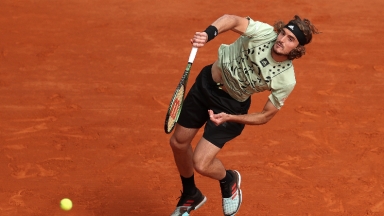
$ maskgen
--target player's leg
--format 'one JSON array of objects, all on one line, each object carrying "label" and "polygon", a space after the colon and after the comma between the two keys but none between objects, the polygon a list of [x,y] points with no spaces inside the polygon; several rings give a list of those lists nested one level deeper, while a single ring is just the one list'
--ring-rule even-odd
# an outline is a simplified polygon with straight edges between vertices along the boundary
[{"label": "player's leg", "polygon": [[170,144],[172,149],[176,165],[180,174],[181,179],[183,188],[182,194],[176,206],[175,210],[170,216],[176,216],[189,215],[189,212],[197,209],[205,203],[207,199],[200,191],[196,186],[194,180],[194,171],[192,159],[193,153],[191,142],[193,138],[199,129],[187,128],[177,124],[175,130],[175,131],[170,140]]},{"label": "player's leg", "polygon": [[238,136],[244,128],[244,125],[228,122],[224,125],[215,126],[210,120],[206,124],[205,131],[203,137],[196,146],[193,156],[194,167],[196,171],[203,175],[219,181],[222,195],[222,202],[223,212],[225,216],[234,215],[238,212],[242,201],[242,192],[240,188],[241,181],[241,177],[239,172],[235,170],[226,170],[222,162],[216,157],[226,142]]},{"label": "player's leg", "polygon": [[221,148],[213,144],[204,138],[202,138],[196,146],[193,158],[194,166],[196,171],[203,175],[219,181],[222,194],[223,202],[223,209],[224,215],[232,215],[236,214],[239,209],[241,203],[240,176],[236,171],[226,170],[223,164],[216,156],[219,152]]},{"label": "player's leg", "polygon": [[207,111],[208,107],[205,103],[206,99],[204,94],[202,94],[201,89],[203,78],[201,74],[204,72],[210,72],[210,67],[204,67],[201,72],[197,77],[195,82],[188,93],[183,103],[183,105],[174,133],[170,139],[170,143],[173,153],[176,165],[179,171],[181,180],[182,181],[183,191],[175,210],[172,214],[172,216],[177,216],[182,215],[198,208],[205,203],[206,198],[195,185],[194,176],[194,171],[192,159],[193,153],[191,142],[193,138],[196,134],[199,128],[201,128],[209,118]]},{"label": "player's leg", "polygon": [[194,171],[192,160],[193,152],[191,144],[192,140],[197,133],[198,129],[192,128],[187,128],[180,125],[176,124],[175,130],[170,140],[170,144],[173,154],[176,165],[181,176],[188,177],[192,176]]},{"label": "player's leg", "polygon": [[202,175],[209,177],[213,179],[220,180],[224,178],[226,174],[226,171],[224,166],[220,160],[216,158],[216,156],[221,149],[207,140],[206,140],[203,136],[196,146],[193,156],[193,165],[195,170]]},{"label": "player's leg", "polygon": [[170,139],[170,143],[174,157],[176,165],[178,169],[182,183],[183,190],[179,200],[174,211],[170,216],[182,216],[189,215],[190,212],[199,208],[205,203],[207,199],[195,185],[194,176],[194,170],[193,163],[192,159],[194,154],[192,149],[191,142],[199,129],[187,128],[177,124],[174,133]]}]

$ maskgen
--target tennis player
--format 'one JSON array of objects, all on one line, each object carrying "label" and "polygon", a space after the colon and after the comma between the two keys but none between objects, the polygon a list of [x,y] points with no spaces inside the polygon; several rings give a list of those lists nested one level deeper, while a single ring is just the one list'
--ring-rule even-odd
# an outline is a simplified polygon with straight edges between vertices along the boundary
[{"label": "tennis player", "polygon": [[[181,177],[182,187],[182,194],[177,204],[172,216],[188,215],[190,211],[195,210],[202,206],[207,199],[196,186],[194,178],[194,170],[202,175],[219,181],[222,195],[222,208],[225,216],[234,215],[238,212],[242,201],[241,178],[239,171],[226,169],[222,163],[216,156],[227,142],[240,135],[246,125],[259,125],[264,124],[271,120],[282,107],[296,84],[294,69],[292,61],[301,57],[305,54],[305,46],[311,42],[313,34],[317,34],[319,30],[307,19],[302,19],[297,15],[286,24],[281,21],[276,22],[273,26],[259,21],[255,21],[249,17],[241,17],[234,15],[225,15],[215,20],[204,32],[196,32],[191,40],[192,46],[200,48],[220,34],[230,30],[240,34],[239,38],[230,45],[222,44],[218,50],[218,59],[212,64],[204,67],[199,74],[184,101],[181,113],[170,141],[171,146],[176,164]],[[262,110],[256,113],[248,113],[251,103],[251,95],[262,91],[271,91]],[[204,132],[194,151],[191,146],[191,142],[198,131],[205,123]]]}]

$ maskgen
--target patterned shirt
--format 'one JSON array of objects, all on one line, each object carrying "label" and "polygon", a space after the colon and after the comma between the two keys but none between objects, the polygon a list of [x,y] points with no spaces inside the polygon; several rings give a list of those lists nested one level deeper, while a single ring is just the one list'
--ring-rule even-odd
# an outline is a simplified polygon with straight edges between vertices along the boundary
[{"label": "patterned shirt", "polygon": [[293,90],[296,83],[294,70],[291,59],[281,62],[277,62],[272,58],[271,53],[275,42],[277,38],[277,34],[274,30],[273,26],[258,21],[254,21],[248,17],[249,23],[245,33],[241,36],[233,43],[229,45],[223,44],[219,47],[218,53],[219,57],[219,67],[222,71],[223,83],[230,95],[235,99],[242,102],[249,98],[253,94],[267,90],[271,92],[269,98],[276,108],[280,109],[284,104],[285,100]]}]

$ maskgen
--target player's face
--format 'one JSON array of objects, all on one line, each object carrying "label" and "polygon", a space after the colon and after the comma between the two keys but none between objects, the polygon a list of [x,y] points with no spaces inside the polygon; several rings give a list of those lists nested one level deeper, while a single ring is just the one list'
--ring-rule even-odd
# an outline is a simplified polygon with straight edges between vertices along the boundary
[{"label": "player's face", "polygon": [[275,43],[273,47],[274,52],[279,55],[287,55],[294,49],[299,45],[299,43],[295,36],[292,32],[285,28],[283,28],[281,32],[279,34]]}]

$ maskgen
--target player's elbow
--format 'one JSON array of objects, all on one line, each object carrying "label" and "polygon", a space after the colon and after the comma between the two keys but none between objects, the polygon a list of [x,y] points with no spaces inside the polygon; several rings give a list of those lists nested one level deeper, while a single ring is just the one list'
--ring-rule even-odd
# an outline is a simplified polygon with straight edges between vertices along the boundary
[{"label": "player's elbow", "polygon": [[269,122],[272,118],[270,117],[268,117],[264,115],[260,116],[256,119],[255,119],[252,121],[247,124],[254,125],[263,125]]},{"label": "player's elbow", "polygon": [[273,117],[274,116],[267,116],[265,119],[264,124],[268,123]]},{"label": "player's elbow", "polygon": [[257,125],[263,125],[268,123],[272,118],[269,118],[265,117],[263,118],[259,121],[256,123],[254,124]]},{"label": "player's elbow", "polygon": [[278,111],[279,110],[275,110],[271,112],[265,112],[263,113],[263,117],[264,117],[261,124],[265,124],[269,122],[276,114]]}]

